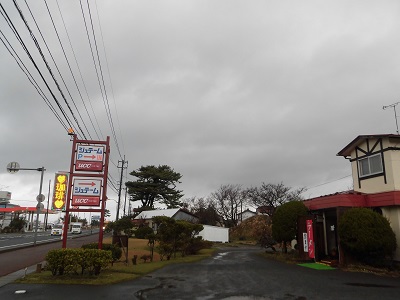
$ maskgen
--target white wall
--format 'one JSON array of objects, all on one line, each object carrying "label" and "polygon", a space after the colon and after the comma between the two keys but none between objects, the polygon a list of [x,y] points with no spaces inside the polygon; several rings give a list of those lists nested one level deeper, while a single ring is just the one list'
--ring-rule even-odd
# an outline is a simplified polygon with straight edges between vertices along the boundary
[{"label": "white wall", "polygon": [[400,207],[395,206],[397,207],[386,207],[382,208],[383,217],[384,216],[388,219],[389,223],[395,234],[396,235],[397,247],[394,257],[394,260],[399,261],[400,261]]},{"label": "white wall", "polygon": [[220,227],[207,225],[203,225],[204,229],[197,235],[200,236],[205,240],[216,242],[228,243],[229,241],[229,228]]}]

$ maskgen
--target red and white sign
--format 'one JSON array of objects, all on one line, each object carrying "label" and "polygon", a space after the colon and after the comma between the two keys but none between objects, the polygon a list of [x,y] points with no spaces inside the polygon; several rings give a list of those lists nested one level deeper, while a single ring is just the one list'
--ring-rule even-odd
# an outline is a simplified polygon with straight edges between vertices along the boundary
[{"label": "red and white sign", "polygon": [[72,206],[99,206],[100,204],[101,186],[102,180],[96,179],[74,179],[73,185],[72,202]]},{"label": "red and white sign", "polygon": [[306,220],[307,230],[307,235],[308,249],[308,253],[310,258],[315,258],[314,244],[313,237],[313,221],[311,220]]},{"label": "red and white sign", "polygon": [[89,146],[77,145],[76,154],[75,171],[103,171],[104,148],[103,146]]},{"label": "red and white sign", "polygon": [[100,197],[88,196],[73,196],[72,199],[72,205],[75,206],[100,206]]}]

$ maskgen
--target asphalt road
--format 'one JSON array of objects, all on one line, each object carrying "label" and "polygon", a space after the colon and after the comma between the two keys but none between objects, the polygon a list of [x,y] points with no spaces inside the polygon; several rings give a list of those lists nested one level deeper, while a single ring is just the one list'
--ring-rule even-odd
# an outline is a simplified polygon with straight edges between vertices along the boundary
[{"label": "asphalt road", "polygon": [[[18,248],[26,246],[33,245],[35,240],[35,232],[26,232],[24,233],[14,233],[0,234],[0,252],[7,251],[11,249]],[[37,233],[36,240],[37,245],[50,242],[57,241],[61,241],[61,236],[51,236],[50,230],[46,231],[41,231]],[[88,235],[92,233],[94,234],[98,234],[98,228],[92,231],[88,230],[84,230],[81,234],[74,234],[68,233],[68,239],[79,237],[84,235]]]},{"label": "asphalt road", "polygon": [[[30,246],[11,250],[4,252],[0,252],[0,277],[36,264],[42,262],[49,250],[54,249],[60,249],[62,246],[62,242],[58,236],[56,243],[54,242],[43,244],[38,244],[35,246]],[[83,244],[94,242],[98,242],[98,233],[93,235],[86,235],[76,236],[72,239],[69,238],[67,241],[67,247],[73,248],[74,247],[79,247]]]},{"label": "asphalt road", "polygon": [[[400,278],[389,278],[363,273],[344,272],[340,270],[316,270],[266,259],[258,255],[260,248],[241,247],[239,248],[223,248],[213,257],[196,263],[171,265],[138,279],[108,286],[56,285],[8,284],[0,289],[0,299],[77,299],[182,299],[199,300],[218,299],[241,300],[276,299],[294,300],[325,299],[399,299],[400,291]],[[23,294],[14,294],[22,290],[27,292]]]}]

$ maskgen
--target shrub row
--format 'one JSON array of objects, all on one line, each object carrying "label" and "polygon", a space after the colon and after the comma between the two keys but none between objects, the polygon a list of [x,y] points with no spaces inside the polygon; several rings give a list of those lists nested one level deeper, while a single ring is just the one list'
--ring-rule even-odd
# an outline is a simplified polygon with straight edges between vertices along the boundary
[{"label": "shrub row", "polygon": [[107,251],[96,249],[55,249],[49,251],[46,256],[46,269],[51,271],[52,275],[77,274],[84,274],[86,270],[91,275],[96,275],[100,274],[101,269],[107,268],[113,260],[111,251]]},{"label": "shrub row", "polygon": [[[102,250],[109,251],[111,251],[112,255],[112,261],[115,262],[119,260],[120,259],[122,255],[122,251],[120,247],[114,244],[102,244]],[[98,249],[98,243],[88,243],[90,244],[86,244],[82,245],[82,248],[85,249]]]}]

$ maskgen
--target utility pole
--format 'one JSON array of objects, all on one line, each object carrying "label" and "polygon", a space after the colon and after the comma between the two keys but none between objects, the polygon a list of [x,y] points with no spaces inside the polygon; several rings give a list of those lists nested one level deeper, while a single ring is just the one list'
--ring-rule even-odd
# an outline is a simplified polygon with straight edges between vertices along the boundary
[{"label": "utility pole", "polygon": [[[124,188],[125,192],[124,207],[124,217],[126,214],[126,209],[127,193],[127,187]],[[127,179],[127,171],[128,165],[128,161],[126,163],[125,176]],[[129,214],[130,216],[130,211]]]},{"label": "utility pole", "polygon": [[393,107],[395,118],[397,133],[398,135],[399,133],[398,122],[397,120],[396,107],[400,102],[396,102],[396,103],[386,106],[383,106],[383,110],[385,110],[385,109]]},{"label": "utility pole", "polygon": [[[121,198],[122,187],[123,173],[125,168],[126,170],[128,162],[126,161],[125,160],[125,155],[124,158],[122,161],[118,161],[118,168],[122,169],[121,170],[119,186],[118,195],[117,211],[116,214],[116,222],[119,218],[119,214]],[[121,166],[119,165],[121,162]],[[126,167],[125,165],[126,163]]]}]

